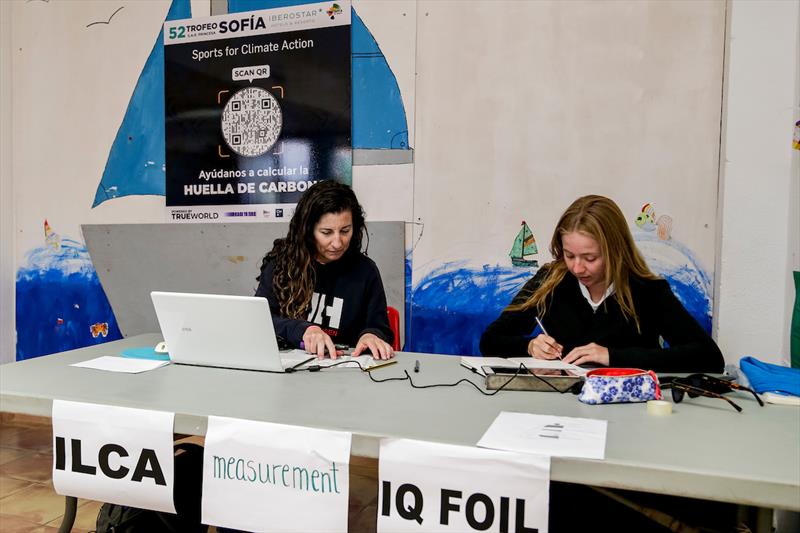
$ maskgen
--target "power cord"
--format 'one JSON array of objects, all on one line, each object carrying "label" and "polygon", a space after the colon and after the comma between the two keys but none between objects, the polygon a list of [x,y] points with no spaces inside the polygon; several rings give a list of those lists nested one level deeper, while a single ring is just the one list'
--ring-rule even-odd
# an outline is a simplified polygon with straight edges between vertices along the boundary
[{"label": "power cord", "polygon": [[[375,378],[367,367],[362,366],[359,361],[350,360],[338,362],[323,366],[317,365],[313,365],[303,368],[296,368],[292,370],[295,372],[305,371],[312,372],[316,372],[337,366],[347,364],[354,364],[375,383],[382,383],[394,381],[408,381],[411,387],[415,389],[424,389],[440,387],[455,387],[462,383],[467,383],[472,386],[481,394],[487,396],[494,396],[505,388],[523,371],[530,371],[522,362],[511,377],[498,388],[491,392],[486,392],[476,383],[464,377],[453,383],[440,383],[425,385],[416,385],[407,370],[404,370],[405,377],[393,377],[381,379]],[[562,394],[569,392],[576,393],[576,386],[582,384],[579,382],[561,391],[550,382],[535,374],[531,374],[544,383],[553,390]]]}]

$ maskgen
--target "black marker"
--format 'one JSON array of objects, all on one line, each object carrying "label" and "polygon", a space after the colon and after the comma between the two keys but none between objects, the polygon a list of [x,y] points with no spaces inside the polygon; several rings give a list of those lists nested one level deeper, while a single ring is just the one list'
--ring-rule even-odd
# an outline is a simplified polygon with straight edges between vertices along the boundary
[{"label": "black marker", "polygon": [[417,373],[419,372],[420,366],[420,361],[418,360],[416,360],[414,367],[414,372]]}]

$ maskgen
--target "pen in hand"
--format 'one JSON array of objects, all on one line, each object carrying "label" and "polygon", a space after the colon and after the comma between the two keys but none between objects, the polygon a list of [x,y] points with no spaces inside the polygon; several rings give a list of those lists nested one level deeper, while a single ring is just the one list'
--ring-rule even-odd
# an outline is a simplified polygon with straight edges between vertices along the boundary
[{"label": "pen in hand", "polygon": [[[542,332],[545,336],[550,337],[541,321],[537,315],[535,319],[538,325]],[[558,356],[558,360],[563,360],[563,358],[561,354],[559,352]]]}]

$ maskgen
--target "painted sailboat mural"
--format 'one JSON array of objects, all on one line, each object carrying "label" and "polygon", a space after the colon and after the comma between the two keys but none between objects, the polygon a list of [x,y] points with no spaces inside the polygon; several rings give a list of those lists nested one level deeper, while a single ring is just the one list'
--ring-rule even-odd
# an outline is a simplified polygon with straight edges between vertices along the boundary
[{"label": "painted sailboat mural", "polygon": [[538,254],[538,248],[531,229],[524,220],[521,223],[521,227],[515,239],[509,254],[513,266],[518,267],[538,267],[538,261],[534,259],[526,259],[526,256],[530,256]]}]

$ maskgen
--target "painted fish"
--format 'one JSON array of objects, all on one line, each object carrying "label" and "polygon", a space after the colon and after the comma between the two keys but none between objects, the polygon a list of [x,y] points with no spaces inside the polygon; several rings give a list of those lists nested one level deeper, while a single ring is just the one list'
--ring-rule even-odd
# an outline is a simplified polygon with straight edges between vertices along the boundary
[{"label": "painted fish", "polygon": [[636,226],[645,231],[657,231],[658,237],[662,240],[669,240],[671,237],[671,232],[673,223],[673,219],[668,215],[662,215],[657,218],[653,205],[649,203],[645,203],[640,212],[635,219]]}]

